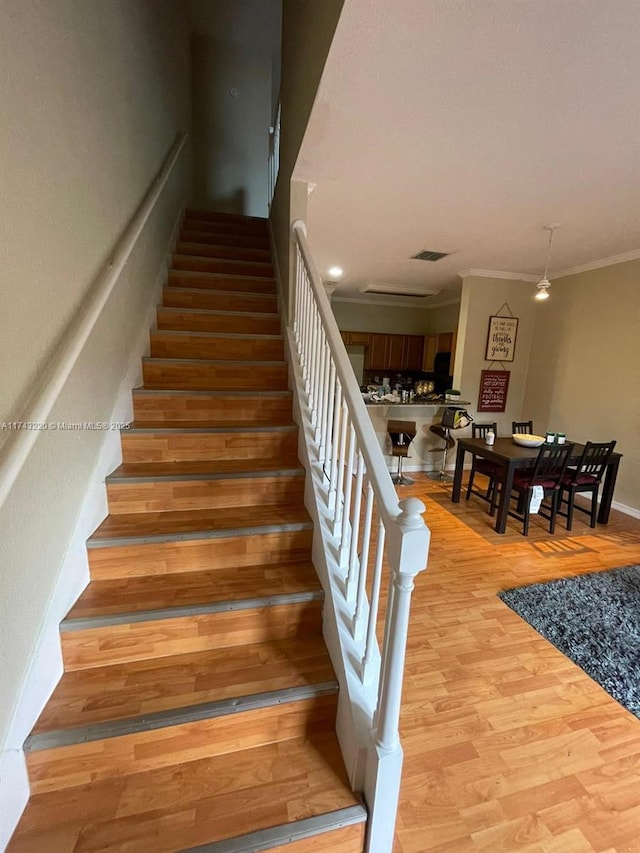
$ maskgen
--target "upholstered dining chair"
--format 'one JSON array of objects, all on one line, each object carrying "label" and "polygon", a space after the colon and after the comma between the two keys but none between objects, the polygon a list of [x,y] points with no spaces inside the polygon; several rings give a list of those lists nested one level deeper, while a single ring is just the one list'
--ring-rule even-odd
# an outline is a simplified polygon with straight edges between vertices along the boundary
[{"label": "upholstered dining chair", "polygon": [[512,434],[534,434],[533,425],[533,420],[528,421],[519,422],[517,421],[512,421]]},{"label": "upholstered dining chair", "polygon": [[[530,508],[534,487],[538,486],[542,488],[544,498],[551,497],[550,515],[539,514],[550,521],[549,532],[554,534],[562,482],[569,459],[573,452],[573,443],[561,445],[541,445],[534,467],[529,469],[517,469],[514,475],[513,487],[518,503],[516,512],[509,510],[509,515],[523,523],[523,535],[527,536],[529,531]],[[512,494],[509,498],[514,499]]]},{"label": "upholstered dining chair", "polygon": [[398,458],[398,469],[396,474],[392,476],[392,482],[397,485],[409,485],[415,481],[411,478],[403,476],[402,467],[402,463],[403,459],[408,457],[409,453],[409,447],[416,434],[416,423],[411,421],[389,420],[387,424],[387,428],[392,444],[392,448],[391,455]]},{"label": "upholstered dining chair", "polygon": [[[491,504],[491,514],[493,515],[496,504],[497,490],[502,474],[502,469],[500,465],[484,458],[473,455],[466,495],[468,501],[472,493]],[[472,423],[472,438],[486,439],[487,431],[492,430],[497,438],[497,422],[477,423]],[[488,484],[486,490],[482,491],[473,488],[474,480],[476,472],[488,478]]]},{"label": "upholstered dining chair", "polygon": [[[576,467],[567,468],[561,482],[561,490],[558,514],[566,518],[566,528],[569,532],[572,528],[574,508],[590,516],[590,528],[596,527],[597,500],[600,483],[616,444],[615,440],[605,443],[595,443],[587,441],[579,462]],[[591,498],[591,506],[587,509],[575,504],[575,494],[590,492]],[[567,506],[566,513],[562,509],[565,501]]]}]

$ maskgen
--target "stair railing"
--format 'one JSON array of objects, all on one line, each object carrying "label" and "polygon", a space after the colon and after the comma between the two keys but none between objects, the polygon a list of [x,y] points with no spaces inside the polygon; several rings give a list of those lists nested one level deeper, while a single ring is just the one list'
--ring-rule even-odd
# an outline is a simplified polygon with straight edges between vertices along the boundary
[{"label": "stair railing", "polygon": [[[321,280],[312,258],[303,221],[299,220],[291,226],[295,258],[292,324],[288,331],[295,362],[295,380],[299,389],[301,427],[307,442],[309,466],[322,541],[319,555],[325,562],[327,587],[336,616],[334,626],[337,637],[331,637],[325,610],[325,635],[341,685],[341,696],[346,691],[352,708],[353,732],[339,717],[337,728],[346,764],[354,789],[363,790],[369,811],[367,850],[371,853],[390,853],[392,846],[402,766],[402,752],[398,732],[411,596],[415,576],[427,567],[430,533],[421,516],[426,506],[415,497],[399,501]],[[359,744],[355,755],[350,740],[354,734]],[[336,646],[341,657],[336,666]]]}]

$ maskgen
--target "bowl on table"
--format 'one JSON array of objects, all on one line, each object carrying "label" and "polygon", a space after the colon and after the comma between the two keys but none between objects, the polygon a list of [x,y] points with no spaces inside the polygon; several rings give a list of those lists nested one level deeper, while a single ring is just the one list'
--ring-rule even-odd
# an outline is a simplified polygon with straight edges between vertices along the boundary
[{"label": "bowl on table", "polygon": [[541,446],[545,443],[545,437],[533,434],[526,434],[512,434],[513,441],[520,446],[531,448],[537,448]]}]

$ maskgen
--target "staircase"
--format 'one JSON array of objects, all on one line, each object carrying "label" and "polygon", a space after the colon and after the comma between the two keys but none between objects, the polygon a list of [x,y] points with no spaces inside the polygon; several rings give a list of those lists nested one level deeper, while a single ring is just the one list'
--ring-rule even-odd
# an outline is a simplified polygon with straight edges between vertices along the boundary
[{"label": "staircase", "polygon": [[312,528],[303,504],[304,476],[297,459],[297,432],[292,417],[266,220],[188,210],[143,368],[144,386],[133,391],[134,421],[122,435],[123,464],[106,480],[110,514],[87,543],[92,581],[61,625],[65,673],[25,745],[32,797],[8,848],[9,853],[81,853],[108,851],[156,853],[193,850],[221,853],[260,851],[350,853],[363,850],[366,814],[359,797],[350,790],[334,730],[338,688],[322,638],[322,591],[310,560]]}]

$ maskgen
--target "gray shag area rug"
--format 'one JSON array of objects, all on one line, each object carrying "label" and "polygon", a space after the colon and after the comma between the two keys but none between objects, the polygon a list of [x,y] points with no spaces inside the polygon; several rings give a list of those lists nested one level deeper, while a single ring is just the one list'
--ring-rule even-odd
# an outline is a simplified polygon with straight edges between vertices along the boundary
[{"label": "gray shag area rug", "polygon": [[623,706],[640,718],[640,565],[620,568],[511,589],[497,594],[505,603],[562,652],[579,666]]}]

